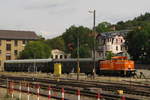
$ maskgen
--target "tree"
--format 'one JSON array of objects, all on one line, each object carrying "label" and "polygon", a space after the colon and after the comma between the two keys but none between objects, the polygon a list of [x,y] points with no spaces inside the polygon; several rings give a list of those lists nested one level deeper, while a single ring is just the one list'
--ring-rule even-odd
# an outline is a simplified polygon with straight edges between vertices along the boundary
[{"label": "tree", "polygon": [[106,58],[107,60],[111,60],[112,57],[116,55],[113,53],[111,52],[113,51],[107,51],[106,54]]},{"label": "tree", "polygon": [[30,42],[26,45],[24,50],[20,53],[20,58],[23,59],[38,59],[49,58],[50,56],[50,50],[51,50],[44,42],[40,41],[34,41]]},{"label": "tree", "polygon": [[148,26],[148,24],[146,25],[139,29],[139,28],[136,29],[129,33],[128,34],[126,38],[126,42],[125,43],[128,49],[128,51],[131,56],[133,60],[139,61],[143,63],[150,63],[150,27],[149,29],[150,25],[150,23]]},{"label": "tree", "polygon": [[145,14],[134,18],[133,20],[129,20],[125,22],[121,21],[116,24],[116,29],[119,30],[127,30],[125,29],[131,30],[138,29],[136,28],[140,26],[141,27],[142,26],[143,28],[146,24],[150,23],[150,13],[145,13]]},{"label": "tree", "polygon": [[71,56],[75,58],[77,57],[77,40],[79,37],[79,41],[80,43],[79,42],[80,47],[79,49],[80,53],[80,57],[84,58],[85,57],[91,57],[91,51],[93,47],[93,37],[89,35],[91,34],[89,33],[93,32],[88,28],[81,26],[77,27],[75,26],[71,26],[70,28],[66,30],[67,31],[63,33],[63,36],[62,34],[65,44],[65,50],[67,53],[71,53]]},{"label": "tree", "polygon": [[96,32],[100,33],[105,32],[111,31],[111,24],[107,22],[101,22],[103,23],[99,23],[96,27]]},{"label": "tree", "polygon": [[58,36],[60,37],[54,37],[56,38],[46,40],[45,43],[52,49],[58,49],[64,51],[65,47],[64,49],[64,41],[62,37],[63,36]]}]

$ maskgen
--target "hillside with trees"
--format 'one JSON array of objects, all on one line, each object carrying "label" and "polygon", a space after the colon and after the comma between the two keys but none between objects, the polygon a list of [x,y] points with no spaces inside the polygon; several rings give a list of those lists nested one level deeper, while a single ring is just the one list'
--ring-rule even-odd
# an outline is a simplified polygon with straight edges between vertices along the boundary
[{"label": "hillside with trees", "polygon": [[[41,36],[41,42],[28,44],[25,48],[21,55],[22,58],[27,58],[25,55],[26,55],[30,56],[28,58],[33,58],[34,56],[35,50],[34,49],[38,50],[42,50],[46,53],[47,53],[53,49],[58,49],[71,54],[71,57],[76,58],[77,56],[77,41],[79,38],[79,54],[81,58],[90,57],[92,56],[92,54],[94,38],[92,34],[92,30],[86,27],[82,26],[77,26],[79,27],[72,25],[74,26],[70,26],[61,36],[56,37],[52,39],[44,40]],[[131,32],[127,35],[125,44],[128,49],[128,53],[130,54],[132,59],[136,61],[140,61],[142,63],[150,63],[150,13],[146,13],[143,15],[141,15],[137,17],[132,20],[125,21],[119,21],[118,23],[114,24],[112,24],[108,22],[103,22],[98,24],[95,28],[97,34],[101,34],[102,32],[113,31],[114,31],[113,27],[115,26],[115,29],[118,30],[130,30]],[[42,52],[38,51],[38,53],[36,50],[37,56],[36,58],[48,58],[46,57],[50,55],[47,55]],[[33,47],[32,50],[31,49],[30,51],[31,47]],[[47,49],[45,52],[45,48]]]}]

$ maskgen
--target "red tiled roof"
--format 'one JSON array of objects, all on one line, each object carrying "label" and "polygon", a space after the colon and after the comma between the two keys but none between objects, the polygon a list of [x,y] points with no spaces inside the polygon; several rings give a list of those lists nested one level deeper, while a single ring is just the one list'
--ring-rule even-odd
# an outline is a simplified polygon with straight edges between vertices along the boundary
[{"label": "red tiled roof", "polygon": [[27,40],[37,40],[38,38],[38,37],[35,32],[31,31],[22,31],[8,30],[0,30],[0,39],[17,39],[17,40],[21,39],[22,41],[22,39]]}]

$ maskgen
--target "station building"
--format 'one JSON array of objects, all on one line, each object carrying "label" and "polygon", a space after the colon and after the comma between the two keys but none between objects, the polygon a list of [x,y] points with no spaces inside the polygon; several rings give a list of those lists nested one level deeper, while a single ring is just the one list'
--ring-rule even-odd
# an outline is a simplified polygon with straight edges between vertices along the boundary
[{"label": "station building", "polygon": [[18,54],[23,50],[24,50],[25,45],[29,42],[32,41],[37,40],[38,38],[38,37],[35,32],[31,31],[23,31],[7,30],[0,30],[0,71],[4,70],[3,69],[3,65],[5,64],[3,64],[5,60],[13,60],[18,59],[16,58],[20,55]]},{"label": "station building", "polygon": [[52,54],[51,58],[54,59],[63,59],[70,58],[71,55],[69,54],[67,54],[62,51],[57,49],[53,49],[51,52],[51,56]]}]

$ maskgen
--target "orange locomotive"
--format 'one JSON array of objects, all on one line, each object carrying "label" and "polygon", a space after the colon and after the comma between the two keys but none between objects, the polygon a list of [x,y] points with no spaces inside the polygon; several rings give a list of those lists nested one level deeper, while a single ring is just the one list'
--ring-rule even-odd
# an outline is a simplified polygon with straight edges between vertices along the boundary
[{"label": "orange locomotive", "polygon": [[127,57],[119,56],[115,56],[117,57],[112,57],[112,60],[110,60],[100,61],[99,64],[100,65],[99,68],[100,69],[99,72],[100,70],[99,74],[108,75],[118,75],[127,76],[131,76],[135,74],[135,72],[134,61],[128,60],[127,61]]}]

